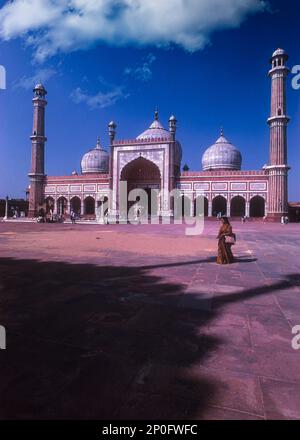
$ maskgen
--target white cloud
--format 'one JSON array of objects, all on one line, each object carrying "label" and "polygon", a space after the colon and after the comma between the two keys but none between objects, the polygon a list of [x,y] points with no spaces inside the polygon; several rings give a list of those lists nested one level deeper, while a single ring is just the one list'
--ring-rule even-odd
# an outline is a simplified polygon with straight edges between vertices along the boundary
[{"label": "white cloud", "polygon": [[50,68],[45,68],[37,71],[34,75],[26,77],[26,76],[21,77],[19,80],[14,83],[13,87],[16,88],[22,88],[26,90],[32,89],[36,84],[40,82],[44,83],[46,82],[57,73],[54,69]]},{"label": "white cloud", "polygon": [[104,92],[100,91],[94,95],[90,95],[79,87],[72,91],[71,96],[72,99],[75,104],[86,103],[90,109],[103,108],[108,107],[114,104],[121,99],[126,99],[129,95],[125,93],[122,87],[115,87],[110,90]]},{"label": "white cloud", "polygon": [[67,52],[86,48],[98,42],[105,42],[109,44],[121,46],[127,44],[160,46],[178,45],[189,51],[195,51],[204,47],[213,32],[221,29],[237,27],[245,20],[248,15],[263,11],[266,7],[266,2],[262,0],[14,0],[7,1],[0,11],[0,39],[7,40],[18,37],[24,37],[27,44],[33,47],[35,59],[40,61],[59,52]]},{"label": "white cloud", "polygon": [[143,82],[148,82],[152,77],[152,71],[151,67],[154,62],[157,58],[151,53],[149,53],[142,64],[134,67],[133,68],[129,67],[125,68],[124,73],[126,75],[132,76],[136,79]]}]

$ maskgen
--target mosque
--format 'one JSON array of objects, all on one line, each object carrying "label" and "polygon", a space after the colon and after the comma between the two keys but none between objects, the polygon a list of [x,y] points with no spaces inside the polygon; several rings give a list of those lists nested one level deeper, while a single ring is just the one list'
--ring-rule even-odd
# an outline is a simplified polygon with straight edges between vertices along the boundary
[{"label": "mosque", "polygon": [[[221,213],[230,217],[263,217],[271,221],[277,221],[288,213],[288,196],[287,127],[289,120],[286,111],[286,78],[290,71],[286,65],[288,55],[283,49],[277,49],[271,57],[269,75],[271,82],[271,110],[268,122],[270,133],[269,162],[263,168],[256,170],[242,170],[242,157],[240,151],[226,137],[222,131],[216,142],[205,151],[202,157],[202,171],[181,171],[182,147],[176,135],[176,119],[173,115],[169,119],[168,129],[163,128],[157,111],[151,126],[133,140],[116,139],[116,125],[113,121],[108,124],[109,146],[108,150],[104,149],[98,140],[96,146],[84,154],[81,161],[81,174],[74,172],[67,176],[49,176],[45,174],[44,151],[46,141],[45,132],[46,89],[39,83],[34,89],[33,106],[34,110],[33,123],[29,198],[29,217],[35,217],[39,208],[43,206],[57,214],[68,215],[72,210],[85,219],[101,219],[105,213],[104,208],[112,215],[120,216],[120,183],[126,180],[128,192],[133,189],[144,189],[149,196],[149,208],[159,216],[174,216],[174,207],[168,193],[176,189],[180,192],[182,203],[189,215],[197,215],[197,199],[201,197],[205,216],[212,217]],[[152,190],[157,190],[155,199],[149,195]]]}]

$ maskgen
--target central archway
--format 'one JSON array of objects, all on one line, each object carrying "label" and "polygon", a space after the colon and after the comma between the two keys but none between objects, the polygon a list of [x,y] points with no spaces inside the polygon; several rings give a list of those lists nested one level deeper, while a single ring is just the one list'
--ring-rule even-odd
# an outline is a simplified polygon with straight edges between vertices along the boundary
[{"label": "central archway", "polygon": [[[148,214],[153,213],[151,214],[157,215],[159,209],[157,197],[153,196],[151,201],[151,189],[160,190],[161,186],[161,175],[158,166],[149,160],[142,157],[140,157],[130,162],[122,169],[121,176],[121,181],[126,181],[128,193],[132,190],[137,189],[143,189],[147,193],[148,199],[148,206],[144,207],[144,211],[146,210]],[[137,202],[134,201],[128,201],[128,209]]]}]

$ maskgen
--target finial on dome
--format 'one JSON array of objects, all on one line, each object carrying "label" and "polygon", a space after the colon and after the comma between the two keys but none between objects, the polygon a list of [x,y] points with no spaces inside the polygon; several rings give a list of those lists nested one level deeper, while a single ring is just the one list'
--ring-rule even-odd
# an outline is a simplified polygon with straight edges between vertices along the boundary
[{"label": "finial on dome", "polygon": [[220,136],[224,136],[224,130],[223,126],[221,126],[220,135]]},{"label": "finial on dome", "polygon": [[158,121],[159,117],[159,112],[157,107],[156,106],[155,115],[155,120]]}]

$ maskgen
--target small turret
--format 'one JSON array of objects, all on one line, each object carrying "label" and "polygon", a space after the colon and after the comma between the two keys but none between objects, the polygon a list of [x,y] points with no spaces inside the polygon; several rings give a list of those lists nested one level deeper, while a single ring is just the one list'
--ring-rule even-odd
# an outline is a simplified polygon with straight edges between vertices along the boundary
[{"label": "small turret", "polygon": [[110,144],[112,145],[113,142],[115,138],[116,134],[116,130],[117,126],[114,121],[111,121],[108,125],[109,130]]}]

